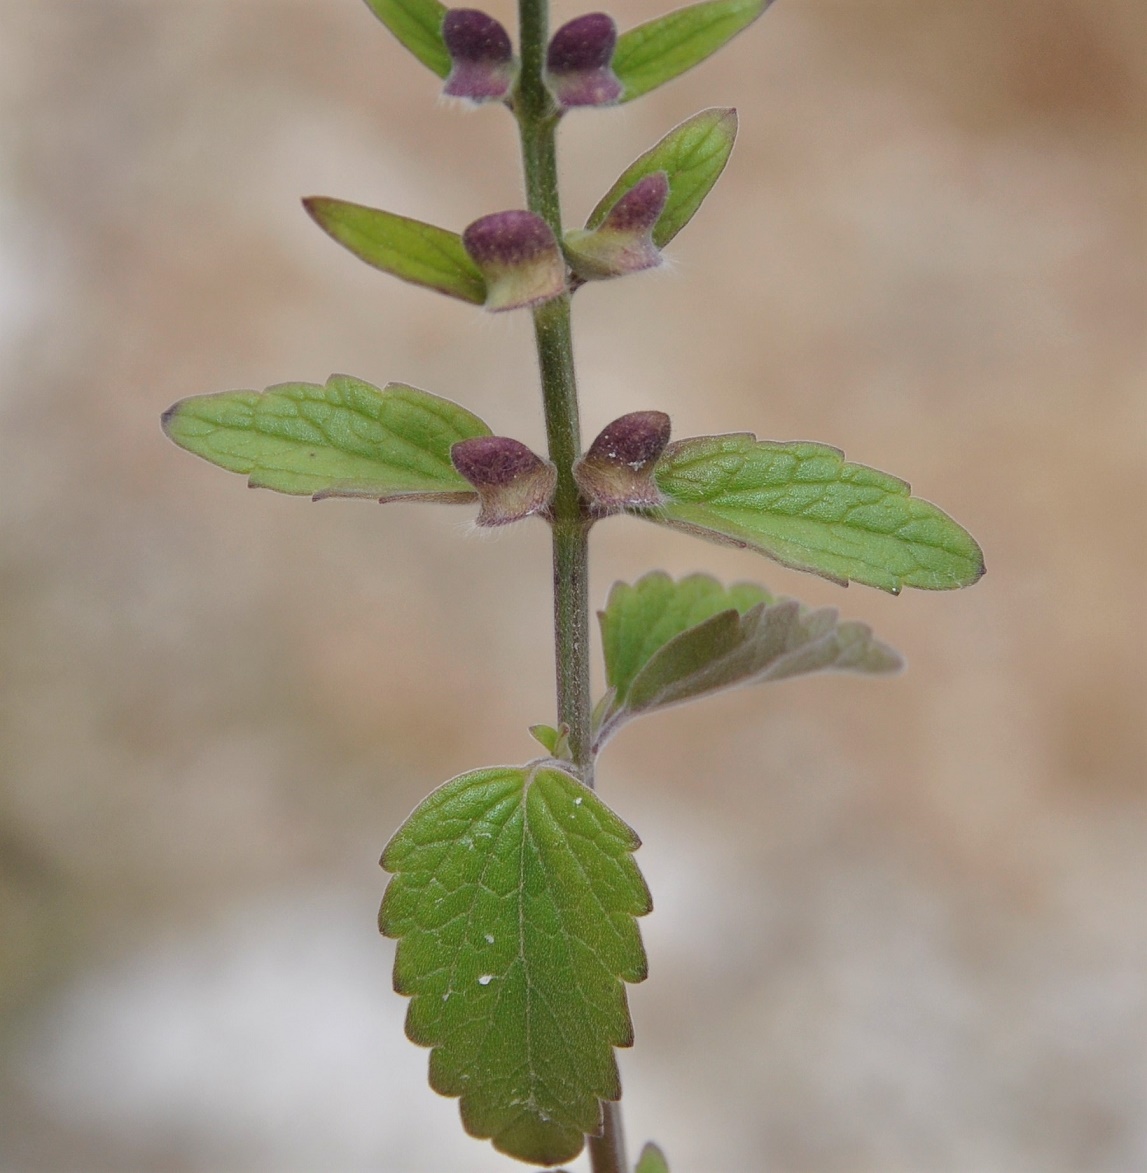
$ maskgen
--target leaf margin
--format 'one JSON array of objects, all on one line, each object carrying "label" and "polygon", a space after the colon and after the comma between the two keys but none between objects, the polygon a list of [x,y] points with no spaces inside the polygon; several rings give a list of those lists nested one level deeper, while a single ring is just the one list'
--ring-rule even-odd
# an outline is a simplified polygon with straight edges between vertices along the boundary
[{"label": "leaf margin", "polygon": [[[912,496],[909,482],[869,466],[846,460],[842,450],[819,442],[758,440],[753,433],[739,432],[687,438],[668,445],[651,474],[664,500],[655,508],[628,510],[632,514],[714,542],[761,553],[787,567],[811,573],[846,586],[851,580],[899,595],[904,586],[932,590],[957,589],[974,584],[985,572],[982,549],[970,533],[943,510],[924,498]],[[886,554],[915,560],[915,568],[900,569],[833,550],[820,550],[820,563],[808,552],[814,548],[793,538],[770,538],[734,521],[716,516],[716,509],[749,511],[749,506],[692,499],[701,480],[701,473],[682,474],[682,465],[702,466],[707,459],[733,477],[752,459],[771,453],[778,460],[835,467],[835,475],[819,482],[813,474],[791,479],[781,487],[804,493],[811,509],[825,504],[812,495],[818,482],[835,491],[837,508],[863,509],[870,525],[812,517],[810,525],[820,525],[826,535],[836,526],[853,540],[865,533],[873,534],[871,545],[883,544]],[[897,503],[904,508],[902,530],[915,529],[915,536],[903,537],[871,528],[882,506],[889,520]],[[783,511],[759,508],[762,522],[788,517]],[[731,491],[762,492],[779,487],[764,483]],[[851,505],[845,501],[845,485],[859,495]],[[682,484],[676,496],[670,484],[676,470]],[[918,532],[931,527],[931,537]],[[946,556],[950,561],[947,570],[942,567]]]},{"label": "leaf margin", "polygon": [[442,25],[447,9],[439,0],[365,0],[366,4],[377,18],[412,55],[440,78],[446,78],[451,70],[452,63],[442,35]]},{"label": "leaf margin", "polygon": [[476,305],[484,304],[487,294],[486,280],[464,247],[461,235],[420,220],[334,197],[312,196],[302,200],[305,211],[329,237],[363,262],[400,280]]},{"label": "leaf margin", "polygon": [[[468,771],[440,785],[420,803],[386,845],[379,863],[391,876],[379,912],[379,927],[382,934],[398,941],[394,965],[394,989],[411,1000],[407,1012],[407,1035],[415,1044],[431,1047],[430,1085],[441,1094],[457,1098],[466,1131],[479,1139],[493,1139],[495,1149],[535,1164],[551,1165],[574,1158],[582,1149],[585,1137],[600,1129],[602,1102],[619,1098],[621,1091],[613,1048],[632,1045],[633,1030],[625,984],[643,981],[649,968],[636,919],[653,909],[649,889],[632,856],[641,843],[635,832],[577,777],[571,765],[547,757],[519,766],[497,766]],[[417,1007],[429,995],[411,987],[417,983],[404,963],[410,937],[409,924],[414,914],[400,906],[409,902],[399,883],[420,845],[419,839],[431,844],[436,837],[427,834],[423,817],[451,807],[460,794],[491,779],[504,783],[518,776],[522,777],[519,803],[524,809],[543,774],[559,784],[574,804],[568,808],[601,819],[614,839],[615,858],[623,865],[629,886],[621,896],[614,890],[613,897],[629,904],[612,918],[623,922],[621,950],[626,959],[619,972],[610,967],[611,981],[616,990],[614,1011],[621,1011],[621,1031],[616,1021],[604,1041],[612,1074],[609,1087],[589,1091],[596,1104],[597,1123],[582,1121],[574,1143],[548,1151],[517,1151],[484,1128],[479,1115],[467,1109],[467,1076],[444,1083],[441,1063],[436,1068],[435,1055],[447,1044],[429,1037]],[[454,828],[437,840],[454,844],[459,840]],[[433,990],[429,993],[431,1010],[440,1007],[439,995]],[[487,981],[478,981],[483,987],[497,979],[493,973]],[[601,1045],[600,1031],[594,1040]]]},{"label": "leaf margin", "polygon": [[[394,381],[381,388],[353,376],[334,374],[324,384],[297,382],[273,384],[262,391],[240,390],[192,396],[179,400],[161,415],[162,430],[176,445],[216,466],[247,477],[249,486],[317,500],[336,497],[463,503],[475,500],[477,495],[449,461],[449,449],[457,439],[491,433],[482,419],[453,401]],[[314,449],[326,450],[354,462],[385,461],[362,450],[354,453],[322,441],[323,425],[305,417],[307,405],[315,405],[335,418],[346,412],[339,426],[345,432],[355,433],[355,415],[366,420],[359,428],[390,430],[387,440],[422,451],[422,459],[438,466],[419,484],[410,471],[386,474],[391,478],[371,484],[349,471],[339,476],[306,468],[307,459],[294,467],[275,467],[271,454],[278,445],[291,455],[299,448],[314,458]],[[396,409],[446,420],[441,445],[402,435],[382,419]],[[244,436],[255,438],[255,453],[245,452]],[[207,437],[223,439],[221,447],[205,442]],[[267,440],[267,448],[259,454],[258,438]],[[370,442],[355,434],[362,449]]]},{"label": "leaf margin", "polygon": [[[675,79],[706,60],[758,19],[773,0],[703,0],[699,3],[681,7],[638,25],[619,36],[612,63],[614,71],[624,88],[619,103],[629,102]],[[662,62],[675,52],[679,57],[678,62],[659,74],[655,67],[658,57]],[[706,16],[712,17],[709,27],[690,34],[686,26]],[[704,44],[690,51],[687,46],[690,39],[701,40]],[[712,24],[724,25],[713,37]],[[659,50],[656,43],[660,39],[662,44]]]}]

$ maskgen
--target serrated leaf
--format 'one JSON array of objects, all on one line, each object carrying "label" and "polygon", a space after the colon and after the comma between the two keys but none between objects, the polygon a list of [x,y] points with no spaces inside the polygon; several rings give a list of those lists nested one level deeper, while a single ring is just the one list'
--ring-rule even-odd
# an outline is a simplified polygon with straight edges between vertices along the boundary
[{"label": "serrated leaf", "polygon": [[740,583],[728,588],[709,575],[694,574],[676,581],[663,571],[652,571],[632,585],[619,582],[612,587],[605,610],[599,612],[607,684],[615,691],[614,706],[623,706],[635,676],[657,651],[677,635],[723,612],[733,611],[743,613],[759,603],[770,604],[776,601],[767,590],[752,583]]},{"label": "serrated leaf", "polygon": [[308,213],[326,233],[366,263],[403,280],[479,305],[486,301],[486,284],[481,272],[464,248],[461,235],[436,226],[381,210],[327,197],[311,197],[302,201]]},{"label": "serrated leaf", "polygon": [[789,599],[776,600],[762,588],[743,583],[727,589],[706,575],[695,575],[675,582],[662,572],[651,572],[632,586],[616,583],[601,618],[607,680],[615,695],[600,713],[593,747],[598,750],[621,725],[636,716],[741,684],[762,683],[825,670],[884,673],[900,669],[902,662],[897,652],[875,639],[865,623],[838,621],[835,609],[810,610]]},{"label": "serrated leaf", "polygon": [[640,845],[636,835],[583,784],[550,764],[490,768],[462,775],[436,790],[419,806],[386,847],[381,863],[393,875],[379,911],[381,932],[398,940],[393,987],[411,999],[405,1024],[409,1039],[430,1048],[430,1086],[443,1095],[459,1097],[465,1130],[518,1159],[548,1166],[572,1158],[582,1149],[584,1136],[601,1128],[601,1101],[618,1099],[620,1088],[613,1047],[631,1045],[632,1034],[624,983],[644,980],[647,965],[635,918],[651,910],[650,896],[631,854]]},{"label": "serrated leaf", "polygon": [[675,78],[712,55],[763,13],[772,0],[710,0],[676,10],[631,29],[619,37],[612,63],[614,72],[625,88],[620,101],[629,101]]},{"label": "serrated leaf", "polygon": [[325,385],[286,382],[261,392],[237,391],[193,397],[179,401],[163,415],[164,430],[177,445],[225,469],[247,475],[249,485],[297,495],[415,499],[465,502],[475,499],[474,490],[451,465],[450,446],[462,440],[491,434],[488,426],[476,416],[449,400],[395,382],[382,389],[345,375],[333,375]]},{"label": "serrated leaf", "polygon": [[432,71],[444,79],[449,74],[452,63],[442,35],[442,26],[447,10],[438,0],[366,0],[367,5],[403,46]]},{"label": "serrated leaf", "polygon": [[647,1142],[641,1152],[634,1173],[670,1173],[668,1162],[660,1148],[652,1142]]},{"label": "serrated leaf", "polygon": [[911,496],[908,483],[870,467],[846,462],[841,450],[817,443],[759,441],[748,432],[688,439],[668,445],[652,474],[665,503],[642,514],[650,519],[721,543],[756,550],[787,566],[808,571],[843,584],[853,580],[897,594],[905,586],[927,589],[951,589],[973,584],[984,572],[982,552],[971,535],[934,504]]},{"label": "serrated leaf", "polygon": [[713,108],[701,112],[682,122],[630,165],[592,211],[585,226],[590,231],[599,227],[617,202],[642,179],[659,171],[668,175],[669,193],[663,210],[652,231],[653,242],[659,249],[664,247],[691,219],[719,177],[728,160],[737,132],[737,112],[730,108]]}]

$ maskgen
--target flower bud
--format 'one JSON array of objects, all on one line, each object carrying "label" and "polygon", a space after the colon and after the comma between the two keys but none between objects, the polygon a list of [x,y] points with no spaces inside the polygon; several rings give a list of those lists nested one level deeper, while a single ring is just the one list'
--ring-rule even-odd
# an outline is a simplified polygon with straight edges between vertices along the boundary
[{"label": "flower bud", "polygon": [[516,65],[509,36],[500,22],[480,10],[463,8],[447,10],[442,27],[442,36],[451,58],[452,66],[443,91],[446,95],[478,103],[506,98],[512,84]]},{"label": "flower bud", "polygon": [[481,509],[476,522],[480,526],[497,526],[516,521],[545,510],[553,498],[557,477],[554,466],[531,451],[526,445],[509,437],[483,436],[458,442],[451,447],[451,459],[456,470],[477,490]]},{"label": "flower bud", "polygon": [[560,27],[549,42],[546,63],[546,80],[561,109],[582,106],[595,106],[615,103],[621,97],[623,86],[610,67],[617,41],[617,30],[613,19],[605,13],[590,13],[577,18]]},{"label": "flower bud", "polygon": [[536,214],[523,210],[511,210],[485,216],[466,227],[462,236],[464,247],[482,273],[487,289],[485,308],[493,312],[534,305],[559,295],[566,290],[566,264],[550,227]]},{"label": "flower bud", "polygon": [[645,176],[620,198],[596,229],[574,230],[566,233],[563,244],[571,266],[582,280],[602,279],[632,273],[660,265],[662,254],[653,241],[652,233],[670,195],[667,172],[657,171]]},{"label": "flower bud", "polygon": [[653,470],[669,440],[671,424],[669,415],[658,411],[644,411],[627,414],[607,425],[573,469],[574,479],[595,516],[605,516],[631,508],[653,508],[664,501],[653,479]]}]

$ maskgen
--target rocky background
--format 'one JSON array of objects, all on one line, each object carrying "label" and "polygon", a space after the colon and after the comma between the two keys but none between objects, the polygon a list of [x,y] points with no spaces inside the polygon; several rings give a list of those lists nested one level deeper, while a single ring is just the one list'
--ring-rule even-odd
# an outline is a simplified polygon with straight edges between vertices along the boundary
[{"label": "rocky background", "polygon": [[[1147,11],[1138,0],[783,0],[718,59],[630,107],[569,117],[561,136],[566,218],[576,225],[629,160],[698,108],[737,105],[742,129],[729,170],[660,273],[584,289],[574,319],[587,437],[625,410],[666,408],[679,436],[731,429],[841,444],[852,458],[902,475],[973,530],[986,550],[988,577],[959,596],[847,590],[635,521],[610,520],[594,534],[594,596],[655,566],[751,579],[867,621],[908,656],[910,672],[889,682],[826,676],[736,693],[628,729],[602,759],[602,794],[639,832],[657,910],[645,925],[652,977],[631,992],[639,1045],[621,1057],[631,1144],[656,1136],[680,1173],[1125,1173],[1147,1167],[1144,519],[1147,146]],[[159,412],[185,394],[351,373],[380,384],[394,377],[462,401],[503,432],[543,443],[527,315],[493,318],[370,271],[320,235],[298,206],[301,195],[332,194],[453,226],[522,201],[513,124],[501,110],[457,111],[357,0],[0,0],[0,1167],[7,1171],[507,1171],[512,1164],[462,1136],[454,1106],[425,1088],[425,1055],[401,1037],[405,1003],[390,991],[391,945],[374,936],[381,846],[424,792],[465,768],[531,757],[526,725],[552,719],[547,533],[539,523],[476,536],[467,509],[301,501],[259,491],[174,449],[159,433]],[[658,0],[626,0],[615,13],[623,29],[659,12]]]}]

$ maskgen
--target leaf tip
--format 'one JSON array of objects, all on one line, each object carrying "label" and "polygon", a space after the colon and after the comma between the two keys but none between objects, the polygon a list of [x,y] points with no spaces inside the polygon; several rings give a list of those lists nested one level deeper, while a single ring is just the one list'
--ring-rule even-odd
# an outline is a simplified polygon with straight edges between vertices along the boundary
[{"label": "leaf tip", "polygon": [[310,196],[301,198],[301,205],[310,218],[325,229],[326,214],[332,201],[329,197],[315,196]]},{"label": "leaf tip", "polygon": [[175,438],[172,434],[172,430],[174,423],[178,416],[185,400],[180,400],[168,407],[161,415],[160,419],[161,427],[165,435],[170,439],[174,440]]}]

